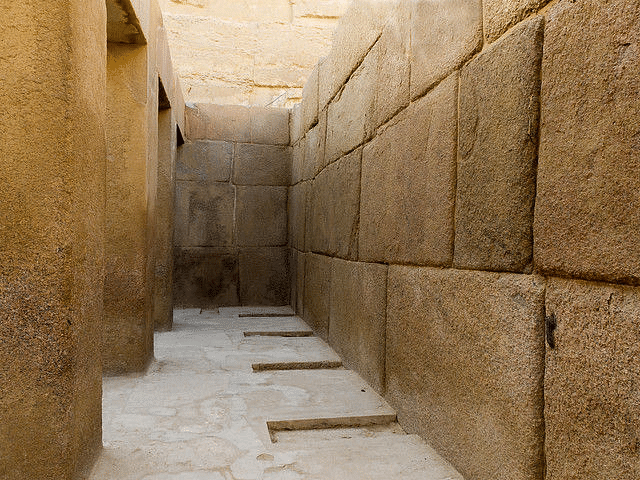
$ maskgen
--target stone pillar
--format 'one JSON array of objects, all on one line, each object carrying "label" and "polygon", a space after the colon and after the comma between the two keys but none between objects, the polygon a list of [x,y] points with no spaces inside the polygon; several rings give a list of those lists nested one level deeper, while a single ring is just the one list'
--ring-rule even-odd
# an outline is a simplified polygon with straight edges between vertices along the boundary
[{"label": "stone pillar", "polygon": [[54,0],[47,2],[29,0],[24,2],[4,2],[0,25],[0,201],[0,425],[0,478],[5,480],[32,479],[65,479],[82,477],[101,445],[101,367],[99,354],[103,308],[105,164],[105,110],[106,12],[104,0]]}]

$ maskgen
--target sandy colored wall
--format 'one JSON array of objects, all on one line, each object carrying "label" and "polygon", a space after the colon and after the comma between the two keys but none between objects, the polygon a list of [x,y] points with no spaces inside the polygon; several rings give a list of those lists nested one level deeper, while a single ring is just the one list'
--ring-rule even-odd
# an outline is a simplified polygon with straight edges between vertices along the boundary
[{"label": "sandy colored wall", "polygon": [[176,306],[205,308],[223,305],[286,305],[289,301],[289,277],[287,235],[287,197],[290,180],[291,150],[289,146],[289,109],[200,104],[186,110],[188,142],[180,148],[176,170],[174,288]]},{"label": "sandy colored wall", "polygon": [[265,106],[275,100],[272,106],[285,107],[299,101],[304,83],[318,59],[327,53],[331,45],[331,37],[338,20],[349,4],[349,0],[252,0],[243,2],[222,0],[160,0],[172,50],[184,88],[187,101],[195,103],[236,104]]},{"label": "sandy colored wall", "polygon": [[293,109],[291,125],[293,156],[289,211],[292,304],[300,315],[396,408],[403,428],[421,435],[470,479],[546,480],[597,478],[635,479],[640,475],[638,457],[640,410],[635,386],[640,380],[640,289],[639,195],[640,9],[636,2],[556,1],[442,1],[373,2],[361,0],[346,13],[336,33],[333,48],[309,78],[301,104]]},{"label": "sandy colored wall", "polygon": [[70,1],[6,3],[0,25],[0,99],[3,106],[0,116],[0,163],[3,173],[0,182],[0,200],[3,206],[0,224],[0,419],[0,477],[7,480],[31,478],[66,479],[80,477],[97,452],[101,442],[101,369],[99,352],[101,336],[104,242],[105,108],[106,14],[104,1]]}]

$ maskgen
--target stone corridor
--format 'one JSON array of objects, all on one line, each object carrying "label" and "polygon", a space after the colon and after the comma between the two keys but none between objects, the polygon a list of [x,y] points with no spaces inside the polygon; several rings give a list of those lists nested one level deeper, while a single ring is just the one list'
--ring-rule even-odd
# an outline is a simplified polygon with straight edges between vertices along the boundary
[{"label": "stone corridor", "polygon": [[395,412],[359,375],[340,366],[340,359],[324,341],[313,336],[304,322],[287,307],[239,307],[211,310],[187,309],[175,311],[173,332],[155,334],[155,360],[146,374],[105,378],[103,400],[103,450],[90,478],[94,480],[178,480],[345,479],[462,480],[461,476],[418,436],[405,434],[395,421]]}]

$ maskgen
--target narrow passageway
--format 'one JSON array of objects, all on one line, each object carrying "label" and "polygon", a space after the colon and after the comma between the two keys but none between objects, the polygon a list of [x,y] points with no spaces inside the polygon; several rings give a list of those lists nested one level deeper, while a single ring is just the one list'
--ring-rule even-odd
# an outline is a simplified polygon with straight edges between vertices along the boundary
[{"label": "narrow passageway", "polygon": [[340,359],[324,341],[311,335],[306,324],[287,307],[238,307],[207,311],[192,309],[175,311],[174,331],[156,334],[155,360],[146,374],[105,378],[103,401],[103,449],[90,480],[175,480],[344,479],[462,480],[461,476],[419,437],[405,434],[395,421],[395,412],[359,375],[341,366]]}]

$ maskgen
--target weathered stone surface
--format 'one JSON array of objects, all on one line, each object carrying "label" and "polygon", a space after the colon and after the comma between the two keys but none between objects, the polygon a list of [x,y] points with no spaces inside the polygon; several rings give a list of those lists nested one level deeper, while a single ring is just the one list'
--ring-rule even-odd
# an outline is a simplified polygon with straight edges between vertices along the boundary
[{"label": "weathered stone surface", "polygon": [[312,129],[307,132],[305,139],[305,149],[303,173],[303,179],[308,180],[313,179],[322,169],[326,165],[325,156],[325,149],[327,125],[327,111],[325,110],[319,114],[319,122]]},{"label": "weathered stone surface", "polygon": [[358,0],[352,2],[347,11],[340,21],[335,31],[331,50],[320,66],[319,73],[319,110],[322,110],[342,87],[352,73],[362,61],[378,38],[396,2],[385,0]]},{"label": "weathered stone surface", "polygon": [[358,149],[334,163],[321,172],[313,183],[310,200],[310,215],[309,236],[307,240],[312,251],[354,260],[358,258],[358,235],[360,204],[360,181],[362,149]]},{"label": "weathered stone surface", "polygon": [[303,135],[302,126],[302,112],[300,103],[296,103],[291,109],[290,114],[290,141],[292,145],[295,145]]},{"label": "weathered stone surface", "polygon": [[176,170],[176,180],[204,181],[228,181],[230,177],[233,154],[233,144],[228,142],[214,141],[195,141],[181,146],[179,150],[178,160]]},{"label": "weathered stone surface", "polygon": [[235,155],[233,165],[233,182],[237,185],[289,185],[291,176],[291,147],[270,145],[242,144],[237,144],[235,148]]},{"label": "weathered stone surface", "polygon": [[236,214],[236,227],[239,246],[278,246],[287,244],[287,204],[288,188],[276,186],[238,186],[237,191]]},{"label": "weathered stone surface", "polygon": [[489,42],[495,41],[498,38],[509,28],[522,20],[528,15],[536,11],[550,1],[548,0],[483,0],[483,8],[485,39]]},{"label": "weathered stone surface", "polygon": [[417,98],[438,82],[449,75],[473,55],[482,46],[482,0],[446,0],[442,1],[426,0],[411,0],[411,98]]},{"label": "weathered stone surface", "polygon": [[240,261],[240,299],[242,305],[288,305],[290,297],[289,268],[288,247],[260,247],[258,248],[241,248],[239,257]]},{"label": "weathered stone surface", "polygon": [[186,136],[191,140],[210,140],[243,142],[247,143],[251,142],[251,128],[250,111],[247,107],[236,105],[217,105],[200,103],[186,109],[185,113],[186,117]]},{"label": "weathered stone surface", "polygon": [[292,160],[291,183],[296,184],[302,180],[303,178],[304,163],[306,146],[306,140],[303,136],[292,148]]},{"label": "weathered stone surface", "polygon": [[303,294],[304,300],[304,320],[314,331],[317,335],[325,340],[328,340],[330,309],[331,280],[332,260],[330,257],[313,254],[306,254],[305,259],[305,269],[304,290]]},{"label": "weathered stone surface", "polygon": [[309,76],[303,88],[303,97],[301,103],[302,124],[303,132],[307,132],[318,120],[318,115],[319,111],[318,106],[318,72],[322,60],[320,60]]},{"label": "weathered stone surface", "polygon": [[377,57],[373,51],[363,62],[350,78],[345,86],[328,106],[326,143],[325,154],[327,163],[334,161],[363,143],[372,134],[373,116],[373,111],[376,94],[377,64]]},{"label": "weathered stone surface", "polygon": [[387,398],[398,411],[400,424],[409,432],[418,432],[465,477],[477,480],[538,480],[543,477],[544,463],[543,379],[544,371],[544,285],[539,277],[521,275],[411,267],[390,266],[389,271],[386,353]]},{"label": "weathered stone surface", "polygon": [[290,188],[289,193],[288,205],[289,219],[288,225],[289,229],[289,245],[301,251],[305,251],[305,235],[308,199],[311,184],[308,182],[302,182]]},{"label": "weathered stone surface", "polygon": [[208,248],[174,247],[174,299],[176,307],[212,308],[220,306],[239,305],[239,296],[238,291],[239,281],[238,252],[232,248]]},{"label": "weathered stone surface", "polygon": [[460,84],[460,107],[454,265],[462,268],[486,270],[522,272],[530,268],[532,257],[532,229],[536,176],[537,137],[539,118],[540,65],[542,54],[543,18],[537,17],[519,25],[516,29],[473,60],[462,70]]},{"label": "weathered stone surface", "polygon": [[640,282],[640,178],[637,174],[640,170],[640,64],[637,60],[640,49],[640,3],[617,0],[606,3],[590,0],[577,3],[562,1],[548,12],[542,71],[541,133],[536,207],[534,225],[534,260],[537,268],[547,273],[611,281]]},{"label": "weathered stone surface", "polygon": [[287,145],[290,143],[289,130],[289,110],[282,108],[269,108],[251,107],[250,112],[251,134],[251,143],[274,145]]},{"label": "weathered stone surface", "polygon": [[346,366],[358,372],[378,393],[383,393],[385,388],[386,305],[387,295],[387,265],[353,262],[335,259],[332,266],[329,335],[329,342],[343,360]]},{"label": "weathered stone surface", "polygon": [[552,278],[548,283],[546,301],[546,314],[556,329],[548,329],[545,377],[545,405],[547,480],[575,480],[589,478],[630,480],[640,478],[639,450],[640,446],[640,406],[637,387],[640,381],[640,290],[636,288]]},{"label": "weathered stone surface", "polygon": [[307,254],[296,250],[297,254],[297,267],[294,275],[292,271],[292,280],[296,284],[295,288],[296,292],[295,303],[292,305],[297,315],[304,318],[304,301],[305,279],[305,272],[306,258]]},{"label": "weathered stone surface", "polygon": [[175,240],[175,245],[184,247],[223,246],[233,245],[234,239],[234,214],[235,190],[232,185],[221,183],[214,183],[210,184],[179,181],[176,185],[176,206],[175,219],[176,223]]},{"label": "weathered stone surface", "polygon": [[389,126],[363,149],[359,245],[359,258],[364,261],[399,262],[426,265],[450,265],[453,252],[453,221],[456,150],[457,75],[452,75],[433,91],[397,116]]}]

